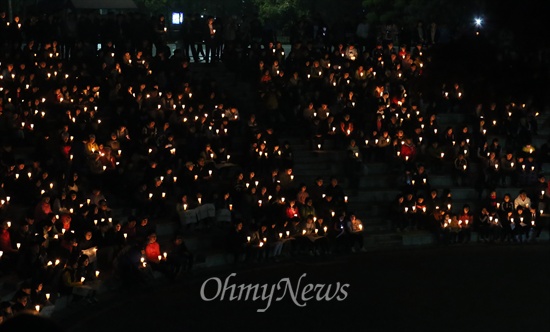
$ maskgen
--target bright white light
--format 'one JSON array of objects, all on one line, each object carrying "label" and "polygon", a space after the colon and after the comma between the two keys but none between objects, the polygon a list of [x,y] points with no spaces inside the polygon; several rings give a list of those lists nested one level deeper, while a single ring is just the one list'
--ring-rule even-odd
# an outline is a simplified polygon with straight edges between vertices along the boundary
[{"label": "bright white light", "polygon": [[482,18],[476,18],[474,19],[474,23],[477,27],[481,27],[481,26],[483,22]]}]

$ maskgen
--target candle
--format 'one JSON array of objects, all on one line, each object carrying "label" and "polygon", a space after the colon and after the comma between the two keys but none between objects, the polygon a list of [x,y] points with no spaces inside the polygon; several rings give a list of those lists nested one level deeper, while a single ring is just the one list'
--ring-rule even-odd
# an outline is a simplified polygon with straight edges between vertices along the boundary
[{"label": "candle", "polygon": [[201,203],[202,205],[202,199],[203,198],[199,197],[197,198],[199,206]]},{"label": "candle", "polygon": [[250,242],[251,237],[249,236],[247,236],[247,242]]},{"label": "candle", "polygon": [[279,238],[281,239],[283,235],[282,233],[279,233]]},{"label": "candle", "polygon": [[96,278],[98,278],[98,277],[100,273],[100,271],[96,270],[95,273]]},{"label": "candle", "polygon": [[163,199],[164,198],[166,197],[166,193],[164,192],[163,191],[161,195]]},{"label": "candle", "polygon": [[85,279],[85,277],[81,277],[81,283],[84,283]]},{"label": "candle", "polygon": [[50,293],[46,293],[45,295],[47,300],[49,301],[50,297]]},{"label": "candle", "polygon": [[327,226],[324,226],[323,229],[325,233],[326,233],[328,229]]},{"label": "candle", "polygon": [[168,258],[167,257],[167,252],[164,252],[163,255],[164,259]]},{"label": "candle", "polygon": [[344,196],[344,200],[346,204],[348,201],[348,196]]},{"label": "candle", "polygon": [[128,234],[127,233],[123,233],[124,239],[127,239]]},{"label": "candle", "polygon": [[16,243],[17,250],[18,249],[20,249],[21,245],[21,243]]},{"label": "candle", "polygon": [[286,231],[286,236],[289,237],[290,233],[289,231]]},{"label": "candle", "polygon": [[258,200],[258,206],[261,207],[262,205],[262,200]]},{"label": "candle", "polygon": [[60,264],[60,260],[58,258],[57,260],[56,258],[55,263],[56,266]]},{"label": "candle", "polygon": [[305,229],[302,231],[302,235],[305,235],[306,234],[306,230]]},{"label": "candle", "polygon": [[158,260],[161,261],[162,259],[162,255],[158,255]]}]

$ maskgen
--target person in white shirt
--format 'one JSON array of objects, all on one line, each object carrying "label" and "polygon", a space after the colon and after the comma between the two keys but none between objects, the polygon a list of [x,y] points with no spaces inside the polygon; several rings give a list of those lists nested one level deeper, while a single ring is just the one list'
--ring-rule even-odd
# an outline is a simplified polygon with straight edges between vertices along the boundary
[{"label": "person in white shirt", "polygon": [[531,205],[531,201],[527,194],[525,190],[521,190],[519,194],[514,201],[514,209],[517,209],[518,206],[522,206],[523,208],[528,209]]}]

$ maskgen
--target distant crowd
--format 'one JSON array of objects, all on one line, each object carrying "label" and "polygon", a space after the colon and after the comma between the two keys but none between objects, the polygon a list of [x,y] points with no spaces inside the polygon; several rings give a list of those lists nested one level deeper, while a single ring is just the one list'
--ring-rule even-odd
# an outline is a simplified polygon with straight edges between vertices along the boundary
[{"label": "distant crowd", "polygon": [[[160,273],[173,279],[193,267],[194,257],[182,237],[191,226],[210,227],[215,221],[230,228],[226,246],[237,260],[278,259],[286,255],[322,255],[338,252],[364,250],[364,223],[347,207],[368,162],[384,161],[401,175],[398,185],[403,192],[388,209],[395,230],[431,229],[446,243],[470,240],[470,229],[476,228],[486,241],[526,241],[535,239],[541,231],[549,191],[544,176],[540,175],[541,164],[548,161],[548,146],[534,147],[531,137],[537,134],[537,113],[529,104],[498,102],[469,111],[463,101],[467,93],[458,83],[443,89],[437,101],[422,99],[422,69],[429,65],[430,43],[428,38],[411,45],[394,45],[394,38],[374,40],[373,44],[308,38],[309,31],[292,40],[290,53],[272,36],[257,36],[249,42],[232,43],[232,34],[213,18],[188,22],[181,36],[184,48],[170,53],[167,26],[163,15],[150,20],[139,14],[79,15],[72,13],[10,20],[0,13],[0,130],[1,134],[0,211],[0,272],[3,278],[16,277],[18,290],[2,303],[2,320],[21,310],[48,310],[60,296],[93,303],[103,274],[114,273],[125,286],[146,283]],[[324,149],[328,140],[347,153],[343,163],[348,184],[345,191],[338,176],[305,184],[295,177],[292,145],[278,137],[289,128],[299,128],[314,150]],[[241,59],[258,92],[257,110],[243,115],[229,93],[193,69],[191,62],[225,62],[231,70]],[[457,186],[473,186],[490,197],[473,211],[467,206],[452,206],[451,192],[440,193],[431,189],[429,174],[452,174]],[[156,222],[174,218],[181,226],[168,244],[157,242]],[[437,115],[444,112],[466,113],[468,121],[455,128],[439,128]],[[494,189],[505,185],[526,188],[517,197],[497,197]],[[507,147],[500,148],[498,137],[506,137]]]}]

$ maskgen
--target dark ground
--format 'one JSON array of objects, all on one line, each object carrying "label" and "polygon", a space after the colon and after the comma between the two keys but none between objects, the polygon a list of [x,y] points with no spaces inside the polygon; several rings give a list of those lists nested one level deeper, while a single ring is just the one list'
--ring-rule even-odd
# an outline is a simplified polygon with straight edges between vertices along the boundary
[{"label": "dark ground", "polygon": [[[479,245],[437,248],[426,248],[373,252],[342,256],[326,260],[310,257],[295,261],[252,268],[231,268],[215,271],[203,271],[183,281],[154,288],[133,296],[113,294],[112,299],[78,314],[55,318],[69,331],[161,331],[171,329],[175,331],[344,331],[350,328],[362,331],[542,331],[550,328],[550,268],[548,264],[550,251],[548,244],[530,245],[485,246]],[[223,280],[232,272],[238,273],[232,283],[273,284],[288,276],[295,286],[300,275],[308,273],[303,282],[330,284],[349,283],[348,296],[344,301],[319,302],[311,301],[304,308],[298,308],[287,295],[283,302],[274,302],[266,313],[257,313],[256,309],[265,307],[265,302],[201,301],[200,290],[203,282],[214,275]],[[208,289],[214,288],[214,283],[208,283]]]}]

